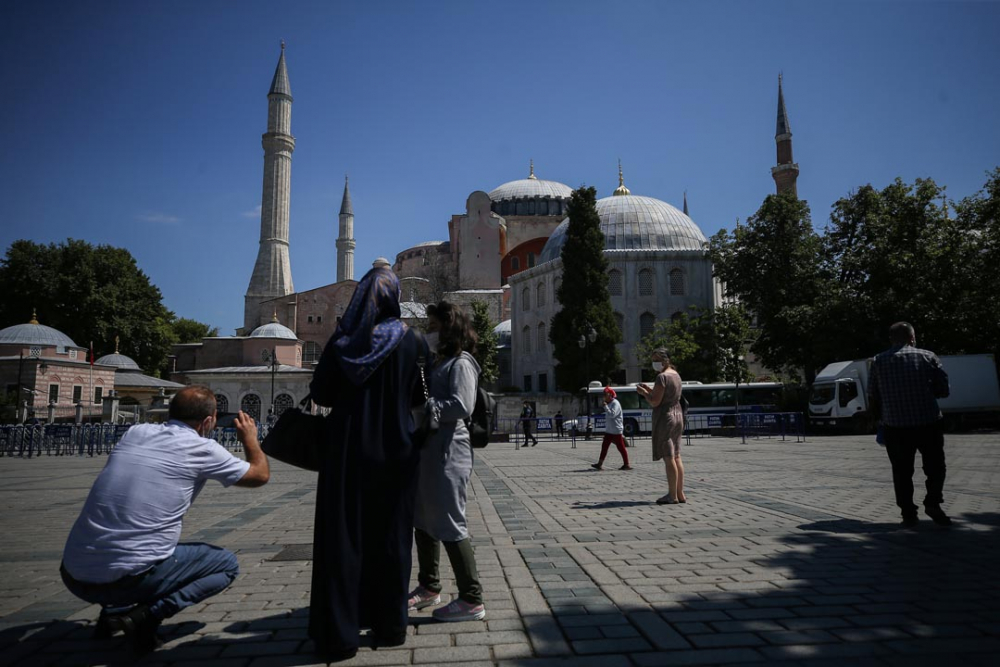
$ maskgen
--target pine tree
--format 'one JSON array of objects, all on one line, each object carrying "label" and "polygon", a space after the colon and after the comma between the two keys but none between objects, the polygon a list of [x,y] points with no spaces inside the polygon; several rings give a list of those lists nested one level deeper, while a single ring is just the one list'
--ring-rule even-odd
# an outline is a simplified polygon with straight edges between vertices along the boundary
[{"label": "pine tree", "polygon": [[[608,262],[604,254],[604,235],[600,228],[600,220],[596,207],[596,190],[592,187],[582,187],[573,193],[568,206],[569,225],[561,255],[562,263],[562,279],[557,295],[561,309],[553,318],[549,338],[553,345],[553,353],[557,363],[555,371],[557,387],[564,391],[575,391],[595,379],[606,382],[611,373],[623,364],[616,345],[621,342],[621,332],[615,319],[608,289]],[[582,349],[579,343],[581,336],[586,336],[591,327],[596,333],[595,341],[586,340],[586,346]]]},{"label": "pine tree", "polygon": [[499,378],[499,371],[497,359],[497,346],[498,340],[494,331],[495,323],[491,321],[489,314],[489,305],[484,301],[476,300],[471,303],[473,314],[473,326],[478,338],[475,357],[481,368],[481,380],[484,385],[493,383]]}]

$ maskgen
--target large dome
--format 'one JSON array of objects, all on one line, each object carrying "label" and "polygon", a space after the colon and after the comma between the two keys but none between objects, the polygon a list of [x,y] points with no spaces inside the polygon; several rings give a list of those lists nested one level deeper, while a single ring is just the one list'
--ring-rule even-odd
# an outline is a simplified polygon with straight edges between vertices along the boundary
[{"label": "large dome", "polygon": [[568,186],[559,182],[536,179],[538,178],[531,177],[504,183],[489,193],[490,199],[495,202],[521,198],[531,198],[538,197],[542,198],[567,199],[572,195],[572,189]]},{"label": "large dome", "polygon": [[284,339],[297,340],[297,336],[292,330],[277,322],[270,322],[257,328],[250,333],[250,338],[259,338]]},{"label": "large dome", "polygon": [[[627,194],[607,197],[596,201],[596,207],[601,220],[600,226],[605,238],[605,250],[701,250],[707,239],[692,219],[679,210],[663,201],[649,197]],[[547,262],[560,257],[570,221],[567,217],[551,234],[541,253],[539,263]]]},{"label": "large dome", "polygon": [[36,345],[70,347],[78,347],[75,342],[63,333],[53,328],[39,324],[33,319],[31,323],[15,325],[0,330],[0,345],[7,344]]},{"label": "large dome", "polygon": [[112,366],[120,370],[129,370],[142,371],[137,363],[131,358],[116,351],[114,354],[105,355],[97,359],[95,363],[101,365]]}]

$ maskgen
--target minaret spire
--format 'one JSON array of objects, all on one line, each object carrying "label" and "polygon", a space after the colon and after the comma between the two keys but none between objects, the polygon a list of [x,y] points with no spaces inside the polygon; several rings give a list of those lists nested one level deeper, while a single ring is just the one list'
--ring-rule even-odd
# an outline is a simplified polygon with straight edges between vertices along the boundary
[{"label": "minaret spire", "polygon": [[245,299],[244,330],[248,332],[262,324],[261,302],[294,292],[290,266],[289,249],[290,176],[291,157],[295,147],[295,140],[290,131],[290,124],[292,99],[285,58],[285,47],[282,41],[282,49],[268,95],[268,115],[267,132],[261,136],[264,153],[264,166],[259,251]]},{"label": "minaret spire", "polygon": [[619,181],[619,185],[617,189],[613,192],[613,196],[622,196],[631,194],[628,188],[624,184],[623,172],[620,157],[618,163]]},{"label": "minaret spire", "polygon": [[778,81],[778,100],[776,130],[775,140],[777,145],[777,165],[772,168],[772,176],[775,181],[778,195],[787,192],[797,197],[797,189],[796,182],[799,171],[798,165],[794,163],[792,151],[792,136],[783,94],[783,77],[779,72]]},{"label": "minaret spire", "polygon": [[337,282],[348,280],[354,280],[354,251],[356,244],[353,234],[354,217],[349,187],[348,176],[345,174],[345,185],[339,217],[339,235],[336,242],[337,252]]},{"label": "minaret spire", "polygon": [[687,200],[686,191],[684,191],[683,196],[683,212],[685,215],[689,215],[688,203]]},{"label": "minaret spire", "polygon": [[538,180],[534,173],[533,163],[533,159],[529,159],[529,174],[528,179]]}]

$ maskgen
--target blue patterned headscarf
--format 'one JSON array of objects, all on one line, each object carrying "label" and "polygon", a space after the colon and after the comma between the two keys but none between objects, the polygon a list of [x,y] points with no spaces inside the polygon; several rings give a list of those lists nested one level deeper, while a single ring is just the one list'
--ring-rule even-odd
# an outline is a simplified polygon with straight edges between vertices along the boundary
[{"label": "blue patterned headscarf", "polygon": [[372,268],[362,279],[357,286],[346,311],[341,318],[330,344],[343,371],[355,385],[363,384],[397,346],[408,328],[400,319],[400,282],[393,272],[384,268]]}]

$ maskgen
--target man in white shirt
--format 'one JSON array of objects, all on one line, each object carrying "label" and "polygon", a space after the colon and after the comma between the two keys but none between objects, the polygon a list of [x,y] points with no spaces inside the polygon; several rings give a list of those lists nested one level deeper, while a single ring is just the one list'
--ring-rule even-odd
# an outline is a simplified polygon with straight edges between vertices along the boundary
[{"label": "man in white shirt", "polygon": [[208,436],[216,426],[216,398],[207,386],[188,386],[171,399],[168,423],[132,426],[116,446],[94,484],[67,541],[61,567],[62,579],[73,595],[104,608],[98,621],[97,634],[107,636],[118,630],[124,631],[137,654],[152,651],[158,644],[156,632],[162,620],[227,588],[239,572],[235,554],[208,544],[179,544],[183,518],[207,480],[214,479],[226,486],[258,487],[269,481],[269,464],[259,445],[255,420],[240,411],[234,423],[247,460],[237,458]]}]

